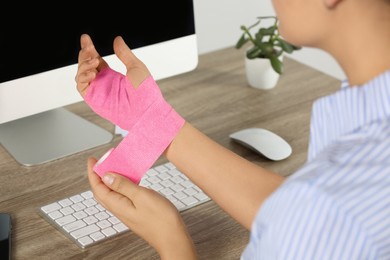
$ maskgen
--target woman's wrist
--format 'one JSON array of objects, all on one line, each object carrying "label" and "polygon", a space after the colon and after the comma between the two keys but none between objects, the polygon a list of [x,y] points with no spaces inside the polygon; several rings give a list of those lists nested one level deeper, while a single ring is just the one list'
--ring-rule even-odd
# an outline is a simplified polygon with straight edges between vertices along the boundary
[{"label": "woman's wrist", "polygon": [[174,239],[168,241],[158,249],[157,250],[162,260],[180,260],[184,259],[189,260],[196,260],[198,259],[195,247],[192,240],[191,239],[187,234],[188,233],[182,234],[175,235]]}]

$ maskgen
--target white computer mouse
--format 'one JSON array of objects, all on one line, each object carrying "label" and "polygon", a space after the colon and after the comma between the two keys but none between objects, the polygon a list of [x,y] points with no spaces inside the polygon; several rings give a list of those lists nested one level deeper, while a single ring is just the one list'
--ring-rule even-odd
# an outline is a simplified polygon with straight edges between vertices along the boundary
[{"label": "white computer mouse", "polygon": [[275,161],[282,160],[290,156],[292,152],[291,146],[283,138],[271,131],[261,128],[247,128],[233,133],[229,136],[231,139],[244,146],[267,158]]}]

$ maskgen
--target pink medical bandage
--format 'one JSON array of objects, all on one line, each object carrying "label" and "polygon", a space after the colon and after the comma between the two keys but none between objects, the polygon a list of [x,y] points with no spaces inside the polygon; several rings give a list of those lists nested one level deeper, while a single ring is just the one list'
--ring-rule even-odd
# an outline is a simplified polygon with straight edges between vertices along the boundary
[{"label": "pink medical bandage", "polygon": [[84,98],[86,102],[97,114],[117,125],[125,130],[130,130],[134,125],[150,107],[153,103],[158,102],[165,103],[160,90],[152,76],[147,77],[138,88],[135,88],[126,76],[108,67],[99,72],[96,77],[91,83]]},{"label": "pink medical bandage", "polygon": [[157,84],[151,76],[145,79],[136,90],[125,76],[109,68],[100,72],[90,86],[85,98],[85,100],[95,112],[105,118],[124,129],[128,131],[126,137],[121,141],[117,147],[110,150],[99,160],[94,167],[94,171],[101,177],[108,172],[114,172],[122,175],[128,178],[135,183],[138,184],[145,173],[151,167],[172,141],[186,121],[165,101]]}]

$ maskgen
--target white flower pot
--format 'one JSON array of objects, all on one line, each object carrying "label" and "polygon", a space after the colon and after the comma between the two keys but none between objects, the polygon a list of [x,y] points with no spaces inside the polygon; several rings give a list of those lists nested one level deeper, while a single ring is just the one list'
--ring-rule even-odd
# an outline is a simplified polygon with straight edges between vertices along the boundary
[{"label": "white flower pot", "polygon": [[[248,84],[252,87],[259,89],[270,89],[276,86],[278,80],[280,75],[274,71],[272,67],[269,59],[255,58],[257,59],[248,59],[245,55],[245,65],[246,73]],[[279,58],[282,62],[283,58],[283,54]]]}]

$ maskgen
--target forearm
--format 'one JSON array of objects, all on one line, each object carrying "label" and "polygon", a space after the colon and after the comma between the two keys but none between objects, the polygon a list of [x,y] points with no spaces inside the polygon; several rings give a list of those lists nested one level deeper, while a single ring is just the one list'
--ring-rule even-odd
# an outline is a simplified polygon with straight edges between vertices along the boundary
[{"label": "forearm", "polygon": [[266,198],[283,182],[284,178],[253,163],[243,158],[209,138],[188,123],[186,123],[165,152],[167,159],[173,163],[197,185],[204,191],[231,216],[244,226],[249,229],[256,214],[259,208]]},{"label": "forearm", "polygon": [[198,259],[195,247],[193,242],[187,230],[184,232],[181,230],[177,232],[173,227],[170,233],[172,234],[171,239],[166,240],[160,245],[156,246],[156,250],[157,250],[160,256],[161,260],[180,260],[184,259],[189,260],[196,260]]}]

